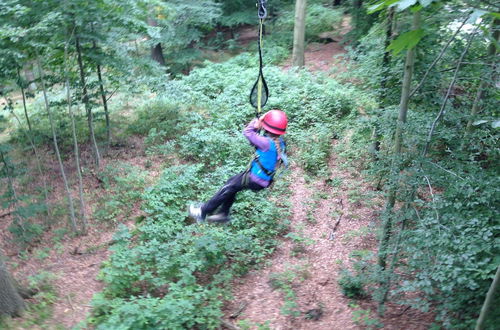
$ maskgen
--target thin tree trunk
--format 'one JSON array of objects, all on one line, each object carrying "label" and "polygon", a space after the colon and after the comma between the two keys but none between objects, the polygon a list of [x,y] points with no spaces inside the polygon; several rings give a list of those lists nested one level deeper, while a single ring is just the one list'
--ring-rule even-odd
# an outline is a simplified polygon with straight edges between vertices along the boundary
[{"label": "thin tree trunk", "polygon": [[293,40],[292,65],[299,67],[303,67],[305,63],[304,53],[305,51],[305,24],[307,0],[296,0],[295,9],[294,37]]},{"label": "thin tree trunk", "polygon": [[[483,77],[477,91],[476,96],[474,100],[469,119],[467,123],[465,136],[472,132],[473,123],[476,117],[479,112],[482,98],[483,100],[485,90],[489,80]],[[494,66],[492,72],[495,72],[495,65],[497,62],[495,61],[496,49],[497,48],[495,43],[498,43],[500,35],[500,29],[496,28],[500,25],[500,19],[495,19],[492,25],[493,34],[492,39],[489,44],[487,54],[491,61]]]},{"label": "thin tree trunk", "polygon": [[392,276],[396,267],[398,253],[399,251],[399,246],[401,241],[402,235],[405,229],[406,224],[406,220],[404,219],[401,225],[401,229],[397,237],[396,242],[394,248],[392,259],[390,263],[389,271],[382,273],[383,278],[382,279],[383,285],[380,286],[381,292],[381,299],[378,306],[378,314],[383,315],[385,311],[385,303],[387,299],[390,289],[391,284]]},{"label": "thin tree trunk", "polygon": [[394,7],[390,7],[392,8],[388,8],[386,24],[386,37],[384,41],[384,55],[382,61],[382,78],[380,84],[381,90],[380,99],[380,103],[384,108],[388,102],[387,97],[387,83],[389,79],[390,61],[391,63],[390,53],[387,49],[392,41],[393,37],[392,25],[393,27],[394,11],[395,13]]},{"label": "thin tree trunk", "polygon": [[20,70],[18,67],[17,69],[18,78],[20,89],[21,87],[23,105],[24,113],[29,130],[30,134],[32,134],[32,128],[29,116],[27,111],[26,100],[25,92],[23,84],[21,79]]},{"label": "thin tree trunk", "polygon": [[3,260],[3,256],[0,251],[0,316],[4,315],[8,315],[13,317],[20,316],[25,309],[25,305],[23,300],[15,286]]},{"label": "thin tree trunk", "polygon": [[31,131],[26,132],[23,128],[22,124],[18,116],[12,111],[11,113],[14,118],[18,122],[19,128],[24,134],[28,140],[33,151],[35,156],[35,160],[38,172],[43,184],[44,200],[45,204],[47,208],[46,214],[48,218],[52,217],[49,204],[48,195],[47,180],[46,180],[42,169],[40,157],[37,149],[34,143]]},{"label": "thin tree trunk", "polygon": [[1,160],[4,165],[5,170],[5,174],[7,178],[8,188],[12,196],[12,205],[14,209],[13,215],[14,221],[21,229],[21,235],[26,243],[26,239],[25,232],[26,232],[23,221],[20,218],[17,212],[18,206],[18,196],[14,184],[12,177],[14,176],[11,170],[12,167],[7,160],[4,152],[0,149],[0,154]]},{"label": "thin tree trunk", "polygon": [[83,190],[83,183],[81,167],[80,162],[80,158],[78,142],[77,138],[75,120],[71,105],[71,98],[70,89],[68,68],[67,61],[68,56],[67,51],[67,47],[69,43],[69,39],[65,49],[64,67],[66,82],[65,80],[66,90],[66,95],[68,107],[68,111],[71,121],[72,134],[74,149],[75,160],[76,168],[78,179],[79,192],[80,208],[80,212],[82,223],[82,234],[86,234],[88,231],[88,224],[86,214],[86,208]]},{"label": "thin tree trunk", "polygon": [[460,68],[464,57],[468,51],[473,40],[476,34],[477,28],[470,34],[466,47],[462,53],[457,63],[452,81],[451,81],[446,94],[444,98],[439,112],[432,124],[430,129],[424,149],[421,156],[425,157],[426,156],[430,146],[432,137],[437,124],[444,114],[446,108],[447,102],[451,94],[451,92],[455,84],[458,74]]},{"label": "thin tree trunk", "polygon": [[63,164],[58,145],[57,137],[53,119],[51,110],[49,104],[46,89],[45,81],[44,77],[44,73],[42,69],[38,55],[36,59],[40,77],[41,81],[43,94],[46,108],[49,118],[52,134],[53,142],[59,165],[64,184],[65,190],[67,195],[69,208],[70,212],[70,223],[73,231],[77,234],[77,227],[75,214],[73,202],[69,188]]},{"label": "thin tree trunk", "polygon": [[[98,62],[96,66],[98,78],[100,90],[101,98],[102,99],[105,116],[106,128],[106,141],[108,150],[111,142],[110,123],[109,113],[107,103],[107,99],[104,87],[101,70],[101,66]],[[95,40],[93,40],[93,47],[94,51],[97,51],[97,44]],[[94,27],[92,23],[92,32],[94,32]]]},{"label": "thin tree trunk", "polygon": [[25,70],[24,69],[25,75],[25,76],[29,84],[28,85],[28,89],[33,92],[34,92],[37,90],[37,86],[35,82],[35,76],[32,70],[27,70],[29,69]]},{"label": "thin tree trunk", "polygon": [[494,279],[491,284],[486,296],[485,300],[481,309],[480,315],[477,321],[476,325],[475,330],[484,330],[484,323],[489,315],[489,311],[491,308],[492,303],[495,295],[498,291],[500,284],[500,266],[498,266]]},{"label": "thin tree trunk", "polygon": [[[392,30],[394,15],[394,8],[392,7],[388,9],[386,24],[386,37],[384,42],[384,46],[385,52],[382,61],[382,78],[380,84],[381,91],[379,99],[379,103],[383,109],[388,102],[387,97],[387,83],[389,79],[390,61],[390,54],[387,49],[392,40],[393,35]],[[380,149],[380,144],[377,124],[375,124],[372,131],[370,152],[372,156],[372,161],[378,161],[378,153]]]},{"label": "thin tree trunk", "polygon": [[105,114],[106,130],[106,140],[108,148],[109,148],[111,141],[110,124],[110,120],[107,102],[106,94],[103,86],[103,82],[101,72],[101,68],[99,64],[97,66],[97,71],[100,88],[101,98],[102,98],[103,106]]},{"label": "thin tree trunk", "polygon": [[21,121],[13,111],[12,113],[18,123],[20,128],[24,133],[28,139],[30,143],[32,149],[35,156],[36,164],[40,177],[42,181],[44,192],[44,198],[47,209],[47,217],[50,218],[51,216],[51,212],[49,204],[48,197],[47,183],[42,169],[40,156],[34,142],[33,132],[32,127],[27,109],[25,91],[23,82],[21,76],[19,66],[17,70],[19,85],[21,89],[22,95],[23,106],[25,118],[28,126],[28,132],[26,133],[22,127]]},{"label": "thin tree trunk", "polygon": [[83,101],[86,111],[89,130],[90,140],[93,148],[96,166],[98,169],[100,166],[100,155],[95,135],[93,121],[93,115],[91,107],[89,101],[87,88],[85,79],[85,75],[82,58],[82,54],[78,34],[75,39],[76,48],[77,52],[77,57],[80,75],[80,79],[82,87],[83,93]]},{"label": "thin tree trunk", "polygon": [[[400,107],[395,136],[394,153],[391,174],[393,178],[397,176],[400,170],[399,159],[402,150],[403,128],[406,123],[409,99],[411,83],[414,66],[416,50],[416,47],[415,47],[407,51],[404,69],[404,73],[400,103]],[[385,270],[386,266],[387,250],[392,233],[393,219],[392,209],[395,203],[396,197],[397,181],[390,188],[389,194],[385,206],[385,218],[383,226],[383,230],[379,246],[378,257],[378,264],[381,271]],[[412,29],[416,30],[420,28],[420,20],[421,16],[420,11],[413,13],[413,24]]]}]

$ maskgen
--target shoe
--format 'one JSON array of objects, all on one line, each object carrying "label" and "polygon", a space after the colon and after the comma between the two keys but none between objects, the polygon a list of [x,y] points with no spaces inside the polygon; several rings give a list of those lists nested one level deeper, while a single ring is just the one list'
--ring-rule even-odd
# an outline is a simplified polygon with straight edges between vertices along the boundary
[{"label": "shoe", "polygon": [[214,215],[209,216],[206,218],[207,222],[216,223],[227,223],[231,221],[230,216],[224,213],[219,213]]},{"label": "shoe", "polygon": [[202,212],[201,207],[196,206],[193,204],[192,203],[189,207],[189,215],[194,219],[195,219],[198,224],[204,223],[205,222],[205,218],[202,216]]}]

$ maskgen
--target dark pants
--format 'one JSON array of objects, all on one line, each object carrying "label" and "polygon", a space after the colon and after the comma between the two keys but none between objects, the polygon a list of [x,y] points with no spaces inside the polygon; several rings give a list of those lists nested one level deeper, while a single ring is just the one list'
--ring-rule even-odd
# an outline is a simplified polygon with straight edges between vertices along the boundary
[{"label": "dark pants", "polygon": [[261,190],[265,188],[254,182],[250,180],[244,180],[245,172],[236,175],[230,178],[220,190],[208,201],[201,206],[202,216],[204,217],[212,213],[219,207],[220,207],[219,213],[223,213],[227,216],[229,213],[230,209],[234,202],[238,192],[243,190],[248,189],[255,191]]}]

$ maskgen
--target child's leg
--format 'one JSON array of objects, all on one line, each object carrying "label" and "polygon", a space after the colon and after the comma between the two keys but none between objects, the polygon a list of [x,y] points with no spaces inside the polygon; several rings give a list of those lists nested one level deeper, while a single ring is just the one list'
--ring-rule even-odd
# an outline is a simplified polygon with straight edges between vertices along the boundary
[{"label": "child's leg", "polygon": [[[237,192],[247,189],[249,189],[253,191],[258,191],[263,189],[265,188],[261,186],[256,183],[251,181],[243,182],[243,176],[245,173],[241,176],[240,185],[238,188]],[[221,207],[219,212],[225,215],[228,216],[231,208],[234,202],[236,197],[236,192],[232,197],[227,199],[223,202]]]},{"label": "child's leg", "polygon": [[244,173],[240,173],[230,178],[225,184],[210,200],[203,204],[201,208],[203,217],[215,211],[219,206],[223,205],[223,209],[227,208],[227,213],[234,202],[235,198],[237,192],[243,189],[242,180]]}]

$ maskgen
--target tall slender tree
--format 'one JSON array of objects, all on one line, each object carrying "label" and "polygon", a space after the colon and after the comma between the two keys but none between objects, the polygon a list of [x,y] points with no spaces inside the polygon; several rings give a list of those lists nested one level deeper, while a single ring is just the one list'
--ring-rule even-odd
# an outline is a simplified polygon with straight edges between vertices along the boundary
[{"label": "tall slender tree", "polygon": [[68,111],[69,116],[71,121],[71,127],[74,151],[75,162],[77,175],[78,179],[79,195],[80,207],[80,214],[82,222],[82,233],[86,234],[88,230],[88,223],[86,213],[86,207],[83,190],[83,184],[82,171],[80,163],[80,155],[78,141],[77,137],[75,119],[74,114],[72,108],[72,103],[70,87],[70,80],[68,58],[68,50],[69,44],[71,40],[72,35],[70,35],[65,45],[64,60],[64,68],[65,80],[66,96]]},{"label": "tall slender tree", "polygon": [[497,48],[500,40],[500,19],[495,18],[491,26],[492,36],[488,48],[487,53],[487,57],[489,61],[487,64],[491,65],[491,68],[484,69],[484,74],[483,78],[480,83],[472,106],[469,119],[467,123],[466,130],[466,135],[472,132],[473,124],[480,109],[481,105],[486,89],[487,85],[492,82],[492,73],[496,72],[495,66],[497,66],[498,62],[495,56],[497,52]]},{"label": "tall slender tree", "polygon": [[[91,145],[92,145],[96,167],[100,168],[101,158],[95,134],[94,127],[94,123],[92,107],[90,103],[86,81],[86,76],[82,56],[82,51],[80,43],[80,38],[76,30],[75,42],[79,71],[81,87],[82,89],[82,100],[84,104],[86,110],[88,127],[89,129],[89,136]],[[75,31],[77,28],[75,25]]]},{"label": "tall slender tree", "polygon": [[304,57],[305,49],[305,27],[306,12],[307,0],[296,0],[295,9],[295,15],[294,34],[293,43],[292,62],[292,66],[303,67],[305,63],[305,55]]},{"label": "tall slender tree", "polygon": [[67,179],[59,148],[57,136],[54,121],[50,107],[48,99],[44,73],[40,61],[38,54],[36,60],[41,82],[43,95],[46,111],[47,111],[51,128],[52,134],[53,143],[59,165],[61,174],[63,181],[67,197],[70,214],[70,223],[72,230],[76,233],[78,232],[75,213],[73,201],[69,187]]},{"label": "tall slender tree", "polygon": [[[393,156],[392,171],[392,177],[394,181],[390,186],[384,212],[385,218],[383,225],[378,252],[378,265],[381,271],[380,282],[381,287],[385,287],[388,283],[386,268],[389,244],[392,234],[394,217],[393,210],[396,199],[398,181],[397,179],[400,169],[400,158],[402,150],[403,140],[403,130],[406,123],[411,85],[412,77],[414,68],[416,49],[416,45],[407,51],[404,67],[404,72],[398,117],[396,127]],[[413,14],[412,31],[420,30],[421,20],[421,11],[417,11]],[[385,302],[383,298],[379,301],[379,314],[383,314]]]}]

